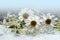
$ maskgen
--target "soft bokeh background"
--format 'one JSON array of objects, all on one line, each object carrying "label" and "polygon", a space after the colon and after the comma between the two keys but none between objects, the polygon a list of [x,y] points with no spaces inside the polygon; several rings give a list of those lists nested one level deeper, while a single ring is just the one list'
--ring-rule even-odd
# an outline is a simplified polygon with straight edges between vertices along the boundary
[{"label": "soft bokeh background", "polygon": [[0,0],[0,15],[1,17],[4,13],[6,16],[7,11],[11,11],[12,13],[16,13],[22,8],[29,8],[41,11],[41,12],[48,13],[48,12],[56,14],[58,16],[59,13],[60,15],[60,0]]},{"label": "soft bokeh background", "polygon": [[48,9],[55,10],[59,10],[60,8],[60,0],[0,0],[0,9],[13,9],[26,8],[32,8],[43,9],[50,10]]}]

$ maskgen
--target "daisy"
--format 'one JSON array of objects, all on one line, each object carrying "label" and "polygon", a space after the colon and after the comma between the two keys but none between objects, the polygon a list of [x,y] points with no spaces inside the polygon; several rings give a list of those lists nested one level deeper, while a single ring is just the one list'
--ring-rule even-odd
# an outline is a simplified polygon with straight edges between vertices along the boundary
[{"label": "daisy", "polygon": [[18,17],[19,15],[18,19],[23,20],[24,18],[24,20],[28,19],[28,17],[34,14],[34,10],[33,12],[32,9],[24,8],[26,9],[23,9],[19,12]]},{"label": "daisy", "polygon": [[42,19],[41,23],[42,25],[44,30],[47,31],[49,30],[49,32],[52,28],[53,30],[54,24],[57,22],[55,21],[59,19],[57,18],[53,15],[52,16],[49,12],[48,14],[43,14],[43,16],[41,16],[41,21]]},{"label": "daisy", "polygon": [[30,33],[34,34],[39,32],[40,26],[41,25],[40,22],[41,21],[39,17],[35,15],[30,17],[29,17],[27,21],[26,19],[26,26],[28,35],[29,33],[32,34]]},{"label": "daisy", "polygon": [[45,25],[48,25],[55,26],[53,25],[56,21],[57,20],[59,19],[53,15],[52,16],[49,12],[48,14],[45,15],[44,13],[42,17],[41,15],[42,19],[42,23],[43,21]]}]

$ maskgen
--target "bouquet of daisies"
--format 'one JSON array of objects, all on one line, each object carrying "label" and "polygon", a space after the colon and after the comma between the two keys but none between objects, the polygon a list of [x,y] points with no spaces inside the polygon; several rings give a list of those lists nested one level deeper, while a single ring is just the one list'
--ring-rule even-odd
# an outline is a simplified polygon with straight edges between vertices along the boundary
[{"label": "bouquet of daisies", "polygon": [[[6,25],[4,26],[9,29],[10,28],[12,33],[13,32],[20,34],[33,34],[33,35],[41,33],[51,33],[53,30],[58,28],[59,30],[60,26],[60,22],[59,22],[57,17],[49,13],[47,14],[41,13],[31,9],[25,8],[26,9],[22,9],[20,10],[22,11],[18,12],[18,16],[14,15],[12,15],[8,12],[7,16],[5,17],[4,17],[3,21],[0,21],[0,24]],[[1,20],[2,20],[2,19],[1,18]]]}]

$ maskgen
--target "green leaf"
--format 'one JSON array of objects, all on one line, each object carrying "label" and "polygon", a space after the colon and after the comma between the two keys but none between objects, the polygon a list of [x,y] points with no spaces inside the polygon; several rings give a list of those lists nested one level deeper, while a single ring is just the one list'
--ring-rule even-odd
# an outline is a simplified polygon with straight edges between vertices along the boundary
[{"label": "green leaf", "polygon": [[26,24],[24,20],[22,20],[21,24],[24,25]]},{"label": "green leaf", "polygon": [[16,28],[18,26],[12,25],[8,28]]},{"label": "green leaf", "polygon": [[20,28],[25,28],[23,26],[26,24],[24,20],[22,20],[20,24]]},{"label": "green leaf", "polygon": [[22,24],[20,24],[20,28],[24,28]]},{"label": "green leaf", "polygon": [[11,32],[14,32],[16,30],[11,30]]},{"label": "green leaf", "polygon": [[18,30],[15,32],[19,34],[19,31]]},{"label": "green leaf", "polygon": [[60,29],[57,30],[60,31]]}]

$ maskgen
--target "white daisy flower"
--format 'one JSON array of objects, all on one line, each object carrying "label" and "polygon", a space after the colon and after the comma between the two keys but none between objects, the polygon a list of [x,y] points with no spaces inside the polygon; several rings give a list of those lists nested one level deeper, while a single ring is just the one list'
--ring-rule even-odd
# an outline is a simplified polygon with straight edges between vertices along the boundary
[{"label": "white daisy flower", "polygon": [[41,21],[39,17],[34,15],[34,16],[29,17],[27,21],[26,21],[27,33],[33,33],[33,34],[38,32],[40,28],[40,24],[41,26],[40,21]]},{"label": "white daisy flower", "polygon": [[57,22],[55,21],[59,19],[57,18],[53,15],[52,16],[49,12],[48,14],[43,14],[43,16],[41,16],[41,20],[43,20],[41,22],[44,30],[47,31],[49,30],[49,32],[52,28],[53,30],[54,24]]},{"label": "white daisy flower", "polygon": [[48,14],[45,15],[44,13],[42,17],[41,15],[42,19],[42,23],[43,21],[45,25],[49,25],[53,26],[53,25],[56,21],[57,20],[59,19],[53,15],[52,16],[49,12]]},{"label": "white daisy flower", "polygon": [[34,14],[34,10],[33,12],[32,9],[24,8],[26,9],[23,9],[19,12],[18,17],[19,15],[18,19],[22,20],[25,19],[23,20],[28,19],[28,17]]}]

